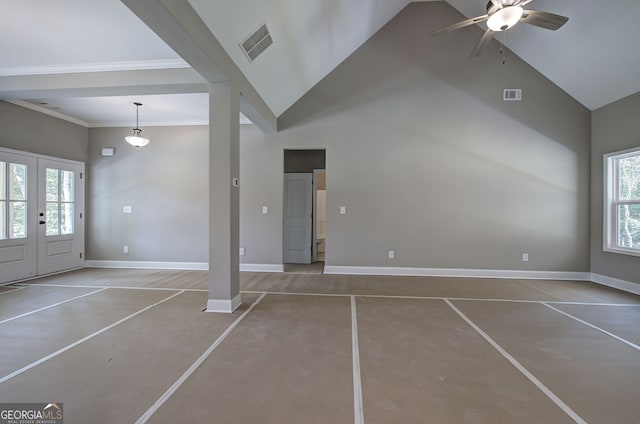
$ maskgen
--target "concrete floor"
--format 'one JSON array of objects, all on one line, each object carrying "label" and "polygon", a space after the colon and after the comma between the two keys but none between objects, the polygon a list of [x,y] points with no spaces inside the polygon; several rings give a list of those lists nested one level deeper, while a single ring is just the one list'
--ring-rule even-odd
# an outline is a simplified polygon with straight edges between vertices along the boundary
[{"label": "concrete floor", "polygon": [[640,297],[585,282],[284,274],[241,273],[242,307],[232,314],[203,313],[207,298],[207,272],[184,271],[84,269],[0,288],[0,402],[63,402],[65,423],[401,423],[633,423],[640,418]]}]

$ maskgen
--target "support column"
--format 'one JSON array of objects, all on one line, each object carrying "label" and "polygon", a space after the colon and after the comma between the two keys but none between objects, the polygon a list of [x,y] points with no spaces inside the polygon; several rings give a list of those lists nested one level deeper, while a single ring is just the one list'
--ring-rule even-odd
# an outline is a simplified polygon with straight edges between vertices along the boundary
[{"label": "support column", "polygon": [[238,185],[239,171],[239,92],[229,81],[210,84],[209,109],[210,113],[209,120],[209,226],[209,297],[207,305],[207,312],[233,312],[241,303],[239,284],[239,189]]}]

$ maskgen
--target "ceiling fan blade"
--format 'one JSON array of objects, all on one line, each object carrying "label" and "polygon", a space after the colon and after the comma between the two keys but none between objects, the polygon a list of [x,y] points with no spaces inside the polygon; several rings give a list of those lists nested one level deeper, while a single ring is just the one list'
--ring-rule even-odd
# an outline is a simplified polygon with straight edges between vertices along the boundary
[{"label": "ceiling fan blade", "polygon": [[528,24],[551,30],[556,30],[563,26],[570,18],[563,16],[554,14],[547,12],[532,10],[525,10],[525,11],[520,21]]},{"label": "ceiling fan blade", "polygon": [[428,34],[431,35],[437,35],[443,33],[448,32],[469,26],[475,24],[486,21],[490,15],[483,15],[473,18],[469,19],[450,25],[444,27],[433,31]]},{"label": "ceiling fan blade", "polygon": [[492,38],[493,32],[491,29],[487,29],[485,32],[476,44],[470,55],[470,57],[478,56],[486,46],[491,40]]}]

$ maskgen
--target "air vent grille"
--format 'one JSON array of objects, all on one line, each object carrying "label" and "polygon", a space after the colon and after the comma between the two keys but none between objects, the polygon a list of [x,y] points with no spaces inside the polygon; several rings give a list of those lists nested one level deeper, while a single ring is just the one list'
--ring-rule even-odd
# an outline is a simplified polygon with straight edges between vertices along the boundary
[{"label": "air vent grille", "polygon": [[250,62],[252,62],[273,43],[272,39],[266,24],[262,24],[260,27],[247,37],[240,43],[240,47]]},{"label": "air vent grille", "polygon": [[503,100],[506,101],[521,101],[522,99],[522,89],[504,89],[503,94]]}]

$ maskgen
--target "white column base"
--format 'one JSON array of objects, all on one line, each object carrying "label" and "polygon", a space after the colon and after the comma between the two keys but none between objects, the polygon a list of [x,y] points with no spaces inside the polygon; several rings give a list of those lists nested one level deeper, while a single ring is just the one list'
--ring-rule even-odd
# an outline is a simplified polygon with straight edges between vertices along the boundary
[{"label": "white column base", "polygon": [[242,304],[241,299],[241,294],[238,294],[237,296],[230,300],[212,299],[208,299],[206,312],[231,313],[234,311]]}]

